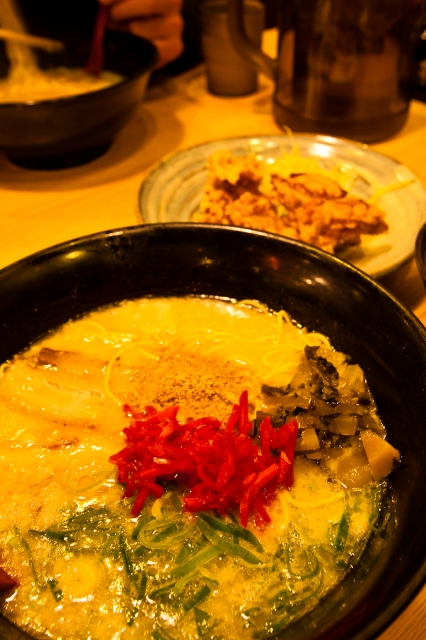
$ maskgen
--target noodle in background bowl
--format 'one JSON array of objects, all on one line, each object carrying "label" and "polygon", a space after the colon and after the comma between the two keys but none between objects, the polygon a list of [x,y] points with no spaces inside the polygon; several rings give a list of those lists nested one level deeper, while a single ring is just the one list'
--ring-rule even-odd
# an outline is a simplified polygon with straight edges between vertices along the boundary
[{"label": "noodle in background bowl", "polygon": [[[256,299],[275,310],[286,309],[294,320],[312,330],[326,334],[335,348],[348,354],[363,368],[387,430],[390,442],[402,452],[403,462],[390,481],[398,502],[394,521],[388,524],[379,553],[375,544],[369,544],[359,564],[345,577],[336,590],[312,611],[284,632],[285,640],[374,640],[407,605],[424,584],[426,572],[426,519],[423,494],[426,481],[426,433],[424,429],[426,410],[426,331],[422,324],[379,284],[356,268],[316,248],[272,234],[222,226],[175,223],[118,229],[82,238],[44,250],[0,271],[0,320],[2,328],[0,355],[2,362],[51,329],[98,306],[143,296],[166,296],[205,295],[239,299]],[[9,638],[29,638],[0,617],[0,630]]]},{"label": "noodle in background bowl", "polygon": [[[157,61],[157,50],[149,41],[121,31],[107,31],[105,35],[104,56],[104,68],[124,77],[118,84],[97,91],[69,97],[22,103],[0,103],[0,149],[15,163],[26,168],[47,169],[65,168],[90,161],[104,153],[109,147],[117,134],[128,121],[143,98],[150,74]],[[60,32],[52,26],[44,32],[36,25],[33,32],[48,37],[56,37],[65,43],[65,51],[53,54],[35,50],[40,70],[44,70],[57,67],[84,68],[88,58],[91,34],[89,29],[77,30],[69,34]],[[8,77],[9,63],[4,46],[0,41],[0,78]],[[38,9],[38,3],[34,3],[34,9]]]}]

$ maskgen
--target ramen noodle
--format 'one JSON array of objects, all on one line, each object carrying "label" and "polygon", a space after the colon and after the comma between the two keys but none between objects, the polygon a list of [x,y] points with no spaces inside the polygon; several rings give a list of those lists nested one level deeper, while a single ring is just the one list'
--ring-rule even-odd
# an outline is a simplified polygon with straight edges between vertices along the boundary
[{"label": "ramen noodle", "polygon": [[0,82],[0,103],[30,103],[39,101],[70,97],[100,90],[123,81],[123,77],[113,72],[103,71],[99,77],[92,76],[83,69],[73,69],[62,67],[53,68],[45,71],[30,69],[20,67],[12,70],[8,77]]},{"label": "ramen noodle", "polygon": [[[101,309],[66,324],[0,367],[0,465],[3,497],[0,518],[0,583],[3,615],[35,637],[60,639],[151,638],[216,638],[243,639],[271,637],[306,614],[343,579],[362,553],[371,536],[385,526],[390,514],[385,499],[387,477],[399,459],[399,452],[390,445],[362,371],[343,354],[334,350],[325,336],[299,327],[284,311],[274,313],[255,301],[229,301],[197,297],[140,299]],[[198,508],[209,494],[218,508]],[[131,486],[137,475],[140,489]],[[241,494],[241,506],[232,499]]]}]

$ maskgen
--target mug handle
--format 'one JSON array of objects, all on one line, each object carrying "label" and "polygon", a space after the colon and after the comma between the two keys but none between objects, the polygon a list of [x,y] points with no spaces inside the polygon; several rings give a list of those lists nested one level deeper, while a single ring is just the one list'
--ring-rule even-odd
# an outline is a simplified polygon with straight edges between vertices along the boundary
[{"label": "mug handle", "polygon": [[264,53],[254,45],[248,37],[244,25],[243,17],[244,5],[244,0],[227,0],[228,14],[228,25],[230,37],[233,45],[237,52],[266,75],[276,81],[277,73],[277,61]]}]

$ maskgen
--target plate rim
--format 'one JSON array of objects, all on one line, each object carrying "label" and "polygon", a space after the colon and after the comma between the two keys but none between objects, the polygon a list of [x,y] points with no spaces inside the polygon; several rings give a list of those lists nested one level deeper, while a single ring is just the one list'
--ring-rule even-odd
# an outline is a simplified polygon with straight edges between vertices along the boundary
[{"label": "plate rim", "polygon": [[[137,193],[136,213],[138,220],[138,224],[149,224],[173,222],[178,222],[173,220],[165,222],[159,219],[155,221],[146,220],[144,214],[144,204],[145,194],[157,177],[162,171],[164,166],[169,164],[176,158],[190,155],[192,151],[204,149],[221,143],[239,142],[244,143],[256,139],[264,141],[271,140],[278,141],[279,139],[293,141],[297,144],[297,140],[305,140],[322,143],[334,148],[346,146],[361,150],[370,156],[375,156],[380,159],[384,159],[392,163],[396,169],[401,168],[410,172],[414,179],[413,184],[420,188],[423,193],[424,203],[423,218],[416,233],[419,232],[423,224],[426,224],[426,190],[420,178],[414,170],[391,155],[375,150],[368,144],[348,138],[331,136],[324,134],[318,134],[299,132],[292,132],[289,136],[284,133],[268,134],[253,134],[216,138],[177,149],[163,156],[149,167],[145,173]],[[402,267],[412,260],[415,255],[415,241],[410,252],[406,253],[399,259],[386,266],[374,270],[364,270],[360,265],[345,258],[341,254],[337,254],[339,258],[360,269],[375,279],[386,276]],[[178,221],[183,224],[193,221]]]}]

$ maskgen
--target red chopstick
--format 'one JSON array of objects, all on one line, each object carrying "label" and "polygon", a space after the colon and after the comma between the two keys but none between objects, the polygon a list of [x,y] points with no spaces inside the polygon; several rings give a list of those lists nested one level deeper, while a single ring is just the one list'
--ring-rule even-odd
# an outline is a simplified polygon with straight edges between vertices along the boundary
[{"label": "red chopstick", "polygon": [[86,72],[96,77],[99,77],[102,71],[103,65],[103,54],[104,36],[106,25],[108,18],[109,7],[106,5],[100,5],[96,17],[92,37],[89,57],[85,68]]}]

